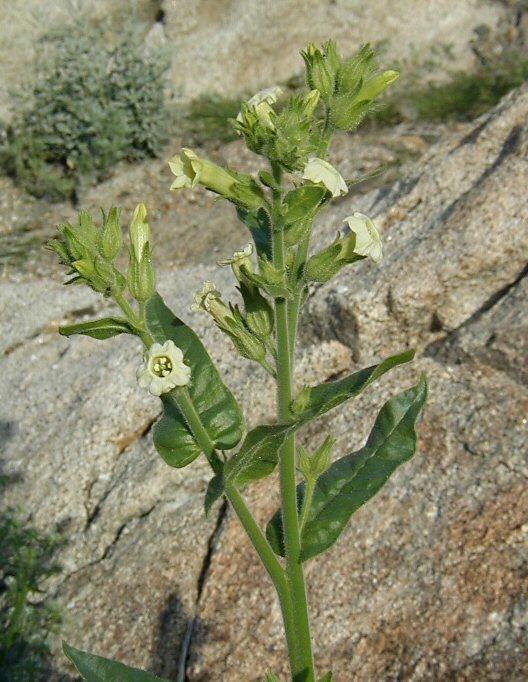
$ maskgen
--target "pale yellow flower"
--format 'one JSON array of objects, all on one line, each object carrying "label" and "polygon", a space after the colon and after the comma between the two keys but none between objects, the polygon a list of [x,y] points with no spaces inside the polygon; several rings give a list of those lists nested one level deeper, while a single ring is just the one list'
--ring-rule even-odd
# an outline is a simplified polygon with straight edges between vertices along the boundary
[{"label": "pale yellow flower", "polygon": [[347,186],[343,178],[337,170],[332,165],[325,161],[316,157],[314,157],[309,160],[304,169],[303,174],[303,179],[308,180],[312,183],[322,185],[335,197],[347,194],[348,190]]},{"label": "pale yellow flower", "polygon": [[172,340],[167,340],[164,344],[154,343],[145,354],[144,361],[135,374],[140,386],[149,390],[152,395],[159,396],[170,391],[178,386],[183,386],[189,383],[191,376],[191,370],[183,361],[183,353]]},{"label": "pale yellow flower", "polygon": [[356,211],[352,216],[345,218],[344,222],[347,223],[350,229],[355,235],[354,253],[362,256],[371,258],[375,263],[379,263],[383,258],[381,239],[378,231],[372,220],[365,215]]}]

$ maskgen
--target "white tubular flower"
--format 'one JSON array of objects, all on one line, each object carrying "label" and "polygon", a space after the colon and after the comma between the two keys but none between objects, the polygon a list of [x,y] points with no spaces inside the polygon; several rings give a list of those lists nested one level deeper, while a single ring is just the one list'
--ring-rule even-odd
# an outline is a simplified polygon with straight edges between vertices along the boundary
[{"label": "white tubular flower", "polygon": [[176,177],[169,189],[174,190],[186,187],[193,188],[200,182],[200,176],[201,166],[199,157],[191,150],[183,148],[180,157],[175,157],[169,161],[169,166],[172,172]]},{"label": "white tubular flower", "polygon": [[331,193],[334,198],[348,193],[348,188],[343,178],[337,170],[329,163],[321,159],[314,157],[309,160],[304,169],[303,174],[303,179],[308,180],[312,183],[322,185]]},{"label": "white tubular flower", "polygon": [[254,250],[253,246],[250,242],[243,250],[235,252],[231,258],[217,261],[217,265],[222,266],[231,266],[233,271],[233,272],[239,281],[243,278],[243,274],[240,268],[244,267],[249,273],[253,272],[253,264],[252,255]]},{"label": "white tubular flower", "polygon": [[147,389],[152,395],[159,396],[170,391],[177,386],[183,386],[189,383],[191,376],[191,370],[183,361],[183,352],[176,346],[172,340],[167,340],[164,344],[154,343],[148,350],[145,355],[143,364],[137,370],[136,377],[140,386]]},{"label": "white tubular flower", "polygon": [[[270,114],[274,113],[271,105],[274,104],[282,93],[282,89],[278,86],[273,86],[258,92],[254,95],[246,102],[246,106],[256,115],[262,125],[271,129],[275,127]],[[243,122],[244,118],[244,114],[241,110],[237,116],[238,121]]]},{"label": "white tubular flower", "polygon": [[355,240],[354,253],[363,256],[371,258],[375,263],[379,263],[383,257],[381,240],[379,233],[372,220],[365,215],[356,211],[352,216],[345,218],[344,222],[347,223],[350,229],[355,235]]},{"label": "white tubular flower", "polygon": [[197,292],[193,295],[195,303],[190,307],[194,311],[198,311],[203,310],[212,316],[219,326],[225,329],[229,329],[229,320],[234,320],[232,313],[228,306],[221,300],[221,294],[217,289],[214,283],[207,280],[204,284],[201,292]]}]

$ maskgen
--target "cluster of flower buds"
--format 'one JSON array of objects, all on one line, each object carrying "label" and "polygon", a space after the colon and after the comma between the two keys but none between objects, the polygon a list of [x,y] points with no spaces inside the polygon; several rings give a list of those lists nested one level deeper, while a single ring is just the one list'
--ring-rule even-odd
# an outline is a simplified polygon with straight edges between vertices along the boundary
[{"label": "cluster of flower buds", "polygon": [[317,144],[317,122],[314,116],[320,97],[319,91],[315,88],[304,96],[291,96],[278,114],[273,107],[282,91],[279,87],[271,87],[257,93],[244,104],[234,123],[235,130],[240,134],[244,135],[248,148],[258,154],[264,155],[272,161],[280,164],[287,170],[292,171],[301,170],[306,163],[309,155],[315,151]]},{"label": "cluster of flower buds", "polygon": [[311,257],[306,264],[305,275],[308,280],[321,283],[327,282],[346,265],[368,257],[376,263],[380,262],[382,258],[382,247],[379,234],[372,220],[363,214],[357,212],[343,220],[347,225],[343,234],[339,234],[334,242],[320,252]]},{"label": "cluster of flower buds", "polygon": [[373,108],[373,101],[392,83],[398,78],[399,73],[390,69],[378,74],[374,51],[368,43],[353,57],[343,61],[333,41],[329,41],[320,49],[312,42],[305,51],[301,52],[306,66],[306,77],[309,87],[319,90],[335,127],[342,130],[353,130]]},{"label": "cluster of flower buds", "polygon": [[122,250],[123,242],[119,209],[113,206],[108,213],[102,212],[103,220],[101,228],[97,227],[89,213],[81,211],[79,215],[79,224],[74,226],[67,222],[59,226],[60,238],[48,240],[48,248],[58,254],[62,264],[70,268],[68,275],[73,275],[66,283],[85,283],[96,291],[106,295],[121,293],[127,285],[132,297],[142,303],[151,297],[155,289],[155,273],[152,263],[151,232],[147,219],[147,210],[144,204],[139,204],[135,209],[130,226],[129,270],[126,276],[118,270],[114,262]]},{"label": "cluster of flower buds", "polygon": [[263,204],[263,194],[262,190],[251,176],[225,169],[208,160],[199,158],[191,149],[183,148],[180,155],[173,158],[169,162],[170,168],[175,177],[170,189],[174,191],[183,188],[192,188],[199,184],[219,195],[246,209],[257,209]]},{"label": "cluster of flower buds", "polygon": [[90,214],[84,211],[79,212],[79,223],[75,226],[68,223],[59,225],[60,239],[51,239],[48,243],[48,248],[58,254],[62,264],[70,268],[68,275],[73,275],[67,284],[84,282],[95,290],[108,296],[113,287],[117,286],[123,288],[125,283],[112,264],[122,247],[122,239],[120,221],[120,214],[118,208],[112,208],[106,215],[103,211],[103,224],[101,229],[97,228]]}]

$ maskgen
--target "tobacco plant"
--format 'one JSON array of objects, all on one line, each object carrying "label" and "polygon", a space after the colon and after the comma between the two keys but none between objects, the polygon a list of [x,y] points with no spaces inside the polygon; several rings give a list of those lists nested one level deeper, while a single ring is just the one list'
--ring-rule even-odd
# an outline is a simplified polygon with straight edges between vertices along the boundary
[{"label": "tobacco plant", "polygon": [[[198,185],[232,203],[253,241],[218,265],[232,268],[240,294],[240,302],[226,302],[212,281],[194,295],[194,307],[209,315],[220,330],[229,337],[236,351],[271,375],[277,383],[277,423],[258,426],[247,432],[241,408],[194,331],[166,305],[156,288],[151,229],[145,204],[138,204],[129,227],[130,246],[124,247],[118,208],[103,212],[100,228],[88,213],[81,212],[78,225],[60,225],[60,238],[48,243],[72,275],[67,283],[82,283],[115,301],[122,315],[60,328],[61,335],[85,334],[99,340],[125,333],[134,335],[144,344],[144,356],[136,374],[139,385],[160,399],[164,410],[153,430],[154,446],[169,466],[186,467],[203,454],[213,471],[205,498],[206,513],[220,497],[226,497],[247,533],[276,590],[281,607],[292,681],[332,680],[332,673],[316,676],[304,573],[304,563],[329,549],[342,534],[355,511],[378,492],[398,466],[413,457],[417,440],[415,425],[427,395],[426,380],[390,399],[381,409],[365,445],[358,451],[333,459],[334,438],[328,437],[314,453],[296,444],[296,433],[304,426],[357,395],[391,369],[413,360],[413,350],[399,353],[348,376],[294,392],[293,377],[298,320],[311,284],[328,282],[344,268],[367,258],[379,266],[383,256],[380,236],[372,220],[359,212],[343,218],[343,227],[331,244],[313,254],[309,247],[315,220],[332,201],[348,193],[348,182],[325,160],[335,131],[353,131],[376,106],[375,99],[399,76],[395,71],[378,72],[371,46],[365,44],[353,58],[343,59],[332,40],[320,48],[311,43],[303,53],[308,91],[281,101],[281,88],[274,87],[261,91],[244,104],[232,125],[251,151],[263,157],[263,169],[255,176],[221,167],[185,148],[169,164],[175,178],[170,190],[179,192]],[[155,680],[153,675],[65,646],[65,652],[86,680]],[[279,469],[281,505],[263,530],[255,519],[243,495],[248,486]],[[115,263],[125,247],[129,268],[123,273]],[[265,679],[278,680],[271,671]]]}]

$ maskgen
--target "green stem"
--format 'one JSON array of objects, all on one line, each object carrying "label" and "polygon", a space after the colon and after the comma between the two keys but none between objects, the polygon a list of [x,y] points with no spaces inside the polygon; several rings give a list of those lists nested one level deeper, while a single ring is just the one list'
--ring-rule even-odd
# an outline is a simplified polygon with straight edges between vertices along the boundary
[{"label": "green stem", "polygon": [[[266,569],[276,589],[281,606],[285,628],[289,653],[291,657],[296,655],[295,640],[295,631],[296,627],[289,585],[284,571],[262,531],[257,523],[239,491],[233,486],[227,485],[225,491],[226,495]],[[223,464],[217,453],[214,445],[201,420],[191,400],[186,387],[177,391],[177,404],[197,442],[207,458],[215,474],[221,472]]]},{"label": "green stem", "polygon": [[186,387],[177,388],[175,392],[177,406],[180,410],[197,442],[208,460],[215,474],[220,473],[223,467],[223,463],[216,451],[215,446],[203,424]]},{"label": "green stem", "polygon": [[152,335],[148,331],[145,322],[145,303],[140,304],[140,313],[141,317],[137,315],[131,305],[125,298],[121,292],[114,291],[113,293],[114,299],[125,315],[130,323],[137,329],[138,334],[148,349],[154,342]]},{"label": "green stem", "polygon": [[289,656],[291,661],[297,656],[296,639],[296,625],[289,585],[284,571],[268,542],[247,506],[240,492],[234,486],[227,486],[226,495],[266,569],[276,589],[282,612]]},{"label": "green stem", "polygon": [[[281,450],[279,477],[280,481],[286,564],[286,570],[296,623],[297,648],[298,656],[291,661],[292,677],[295,682],[315,682],[315,675],[309,619],[307,597],[303,569],[300,556],[301,550],[295,472],[295,436],[291,435],[285,442]],[[290,331],[293,327],[293,311],[289,314],[288,305],[285,299],[276,299],[275,304],[276,318],[277,352],[278,419],[281,423],[287,421],[291,418],[290,407],[292,396],[292,358],[293,354],[290,344]],[[276,221],[274,226],[274,263],[277,268],[283,269],[285,260],[283,235]],[[278,209],[274,217],[278,221]]]}]

